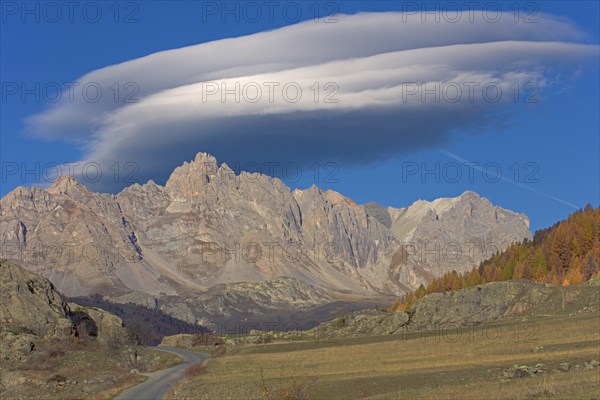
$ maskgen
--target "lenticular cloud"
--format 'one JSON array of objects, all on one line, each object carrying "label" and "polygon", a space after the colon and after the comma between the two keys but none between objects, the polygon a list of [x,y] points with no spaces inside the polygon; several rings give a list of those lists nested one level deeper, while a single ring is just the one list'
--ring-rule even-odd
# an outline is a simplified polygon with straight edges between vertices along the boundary
[{"label": "lenticular cloud", "polygon": [[[579,70],[598,56],[598,45],[585,44],[585,36],[568,21],[548,15],[537,15],[537,23],[516,22],[510,17],[491,24],[475,11],[472,18],[461,18],[457,21],[422,19],[421,15],[387,12],[337,16],[339,23],[327,24],[310,21],[266,32],[161,52],[90,72],[77,80],[77,88],[88,87],[101,88],[103,95],[90,101],[76,88],[74,101],[66,96],[49,109],[28,119],[27,124],[31,132],[51,139],[74,140],[84,145],[83,163],[92,161],[101,165],[134,162],[139,168],[139,178],[162,180],[172,168],[199,151],[208,151],[227,163],[279,161],[309,162],[313,161],[366,162],[441,144],[455,131],[471,131],[473,127],[494,124],[493,114],[513,104],[543,101],[546,88],[561,84],[558,78]],[[115,182],[99,181],[96,190],[116,190]],[[109,88],[116,84],[125,91],[117,98]]]}]

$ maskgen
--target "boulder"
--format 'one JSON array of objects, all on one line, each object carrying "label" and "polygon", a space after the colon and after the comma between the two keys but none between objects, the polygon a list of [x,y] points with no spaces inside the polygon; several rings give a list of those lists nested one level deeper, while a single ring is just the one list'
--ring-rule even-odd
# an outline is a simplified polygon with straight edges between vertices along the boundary
[{"label": "boulder", "polygon": [[224,343],[223,339],[215,335],[211,334],[176,334],[178,335],[164,336],[159,346],[164,347],[189,348],[200,346],[213,346],[220,345]]},{"label": "boulder", "polygon": [[68,303],[71,310],[71,318],[76,325],[76,326],[83,326],[87,335],[101,338],[105,338],[118,332],[122,332],[124,328],[124,324],[121,318],[104,310],[94,307],[83,307],[73,303]]},{"label": "boulder", "polygon": [[562,371],[567,372],[571,369],[571,364],[567,362],[564,362],[559,365],[559,369]]}]

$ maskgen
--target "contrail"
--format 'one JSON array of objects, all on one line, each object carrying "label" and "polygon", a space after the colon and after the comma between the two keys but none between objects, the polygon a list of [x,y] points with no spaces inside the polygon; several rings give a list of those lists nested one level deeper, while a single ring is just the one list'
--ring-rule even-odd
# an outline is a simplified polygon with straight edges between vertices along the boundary
[{"label": "contrail", "polygon": [[[499,178],[506,182],[525,189],[530,191],[561,203],[571,207],[576,210],[581,209],[578,207],[572,203],[549,194],[545,193],[533,188],[518,182],[508,179],[503,176],[499,176]],[[473,168],[479,171],[483,172],[483,168],[471,164],[474,164],[468,160],[461,157],[456,154],[451,152],[444,149],[438,150],[443,154],[457,161],[464,163],[470,163]]]}]

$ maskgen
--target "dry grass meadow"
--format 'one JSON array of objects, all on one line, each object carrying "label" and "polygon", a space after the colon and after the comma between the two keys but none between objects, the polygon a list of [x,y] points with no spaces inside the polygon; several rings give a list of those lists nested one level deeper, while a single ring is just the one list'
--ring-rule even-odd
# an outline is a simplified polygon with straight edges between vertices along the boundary
[{"label": "dry grass meadow", "polygon": [[[177,399],[302,399],[510,399],[521,398],[600,399],[600,369],[572,369],[568,372],[559,371],[559,364],[566,362],[582,366],[593,359],[600,360],[600,316],[588,315],[539,318],[494,324],[455,331],[438,331],[332,341],[283,343],[237,346],[228,350],[227,356],[211,360],[205,373],[185,379],[169,394]],[[542,376],[508,379],[503,377],[503,371],[514,365],[533,365],[545,363],[551,372]]]}]

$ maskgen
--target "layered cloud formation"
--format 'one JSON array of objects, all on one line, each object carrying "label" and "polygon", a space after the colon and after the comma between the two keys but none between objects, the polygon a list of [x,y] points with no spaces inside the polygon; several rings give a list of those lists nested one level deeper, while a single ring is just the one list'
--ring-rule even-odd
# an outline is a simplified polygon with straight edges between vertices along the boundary
[{"label": "layered cloud formation", "polygon": [[[80,163],[94,162],[104,166],[132,162],[139,166],[136,178],[162,181],[173,168],[199,151],[205,151],[230,164],[273,161],[306,163],[314,161],[367,162],[442,144],[458,131],[475,133],[502,121],[498,113],[511,104],[539,101],[542,97],[540,90],[551,85],[561,85],[557,78],[584,67],[599,57],[598,45],[584,44],[585,37],[571,22],[548,15],[537,15],[537,23],[516,22],[510,17],[491,24],[478,13],[457,21],[423,22],[421,15],[390,12],[340,15],[336,24],[306,22],[266,32],[166,51],[93,71],[77,80],[80,88],[88,84],[103,88],[103,95],[92,102],[81,97],[81,91],[75,90],[75,100],[66,97],[43,113],[31,117],[27,122],[31,132],[51,139],[72,140],[82,144],[85,156]],[[120,184],[107,175],[94,189],[116,191]],[[108,89],[116,83],[124,90],[117,100]]]}]

